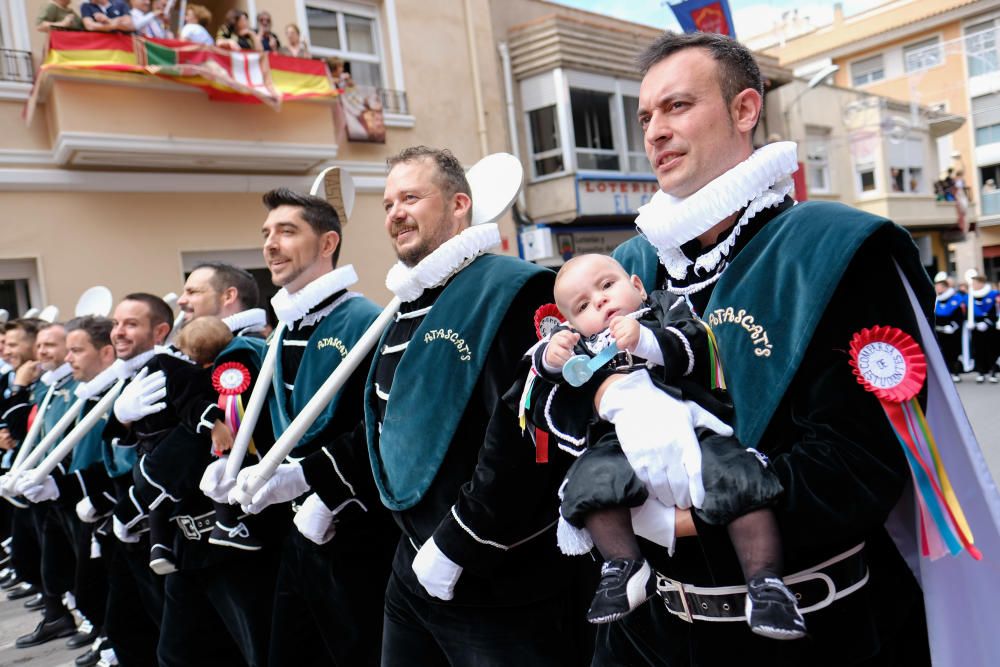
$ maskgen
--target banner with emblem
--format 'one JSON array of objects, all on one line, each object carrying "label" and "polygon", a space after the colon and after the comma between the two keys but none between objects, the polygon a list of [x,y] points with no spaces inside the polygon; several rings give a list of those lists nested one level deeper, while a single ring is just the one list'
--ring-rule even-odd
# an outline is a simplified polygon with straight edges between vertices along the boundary
[{"label": "banner with emblem", "polygon": [[728,0],[683,0],[679,2],[670,2],[669,4],[677,19],[684,33],[698,32],[715,33],[729,36],[735,38],[736,34],[729,6]]}]

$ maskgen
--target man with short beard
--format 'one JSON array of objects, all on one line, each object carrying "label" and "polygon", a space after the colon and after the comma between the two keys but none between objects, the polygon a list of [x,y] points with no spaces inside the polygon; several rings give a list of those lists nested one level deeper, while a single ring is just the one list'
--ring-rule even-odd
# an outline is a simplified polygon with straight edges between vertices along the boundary
[{"label": "man with short beard", "polygon": [[401,532],[386,593],[382,665],[441,664],[582,665],[590,651],[577,563],[561,558],[554,544],[558,486],[569,464],[518,429],[517,418],[502,401],[524,352],[537,341],[533,323],[537,308],[551,301],[554,273],[531,264],[486,252],[500,243],[499,229],[493,224],[471,227],[472,194],[461,165],[449,151],[418,146],[390,158],[383,203],[386,212],[385,227],[400,262],[387,275],[387,285],[404,303],[382,338],[366,389],[366,420],[369,454],[383,505],[391,509]]},{"label": "man with short beard", "polygon": [[[216,519],[211,503],[197,488],[205,467],[213,460],[208,447],[179,461],[175,448],[159,446],[143,458],[143,474],[180,499],[177,508],[178,537],[172,544],[177,571],[166,575],[164,613],[158,649],[159,665],[236,664],[261,665],[266,661],[280,539],[287,529],[287,508],[277,508],[259,518],[250,516],[231,527]],[[177,304],[184,314],[184,325],[204,316],[219,317],[235,337],[215,359],[213,374],[222,391],[221,371],[238,372],[245,385],[238,393],[219,394],[224,399],[246,405],[255,385],[265,348],[261,333],[266,325],[266,312],[258,307],[259,289],[250,273],[226,263],[212,262],[199,265],[189,275]],[[233,415],[216,406],[200,417],[197,433],[213,433],[217,449],[231,444],[234,428]],[[265,451],[274,440],[269,418],[257,420],[252,440],[257,451]],[[136,486],[137,495],[145,496],[149,485]],[[226,458],[217,459],[224,467]]]},{"label": "man with short beard", "polygon": [[[14,645],[19,648],[27,648],[76,633],[76,623],[62,601],[63,594],[72,589],[74,568],[73,552],[65,531],[52,511],[52,504],[41,501],[32,503],[30,510],[41,553],[40,569],[41,587],[38,599],[45,613],[34,631],[18,638]],[[50,324],[39,331],[36,337],[36,349],[38,368],[43,372],[33,391],[33,419],[42,419],[36,446],[74,404],[73,392],[76,386],[71,367],[66,362],[66,331],[62,324]],[[27,434],[28,423],[12,420],[8,422],[13,436],[21,442]],[[15,550],[24,543],[19,539],[15,541]],[[47,408],[42,412],[42,406],[47,404]]]},{"label": "man with short beard", "polygon": [[[77,609],[86,619],[77,633],[67,641],[68,648],[82,648],[102,636],[108,593],[106,567],[102,559],[94,557],[91,551],[93,524],[82,522],[75,512],[75,504],[85,496],[81,472],[91,465],[103,466],[105,451],[102,434],[107,419],[102,419],[83,438],[51,474],[34,486],[19,485],[18,490],[32,503],[51,501],[47,525],[57,525],[69,541],[75,560],[71,583]],[[112,324],[108,318],[88,316],[72,320],[66,324],[66,362],[76,383],[73,399],[84,400],[83,407],[70,429],[74,428],[93,408],[114,381],[110,373],[96,380],[116,359],[110,339]],[[98,640],[92,649],[77,660],[77,665],[92,665],[98,661],[102,642]],[[49,546],[47,541],[43,546],[43,552],[47,553]]]},{"label": "man with short beard", "polygon": [[[367,363],[361,363],[293,450],[289,458],[303,461],[283,463],[255,495],[246,497],[240,480],[230,496],[240,501],[246,511],[257,512],[268,505],[296,500],[301,504],[294,521],[301,528],[322,519],[328,526],[336,516],[336,533],[308,535],[293,529],[283,544],[275,598],[269,662],[273,665],[317,664],[321,660],[340,665],[377,665],[381,639],[382,597],[397,533],[378,499],[365,446],[362,399]],[[274,284],[283,287],[271,302],[286,330],[269,344],[280,346],[269,406],[275,434],[278,438],[355,345],[379,312],[378,306],[349,289],[358,279],[352,265],[336,268],[341,245],[342,224],[334,207],[325,200],[277,188],[262,198],[268,211],[263,227],[263,250]],[[240,472],[238,480],[252,479],[256,465]]]}]

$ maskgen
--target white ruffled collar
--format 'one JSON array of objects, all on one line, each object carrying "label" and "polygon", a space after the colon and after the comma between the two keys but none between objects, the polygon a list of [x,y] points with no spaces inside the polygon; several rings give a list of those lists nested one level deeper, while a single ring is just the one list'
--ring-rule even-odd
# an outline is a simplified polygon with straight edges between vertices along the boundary
[{"label": "white ruffled collar", "polygon": [[[658,256],[672,279],[682,280],[693,263],[698,270],[709,271],[715,269],[732,248],[743,226],[761,210],[780,204],[793,187],[791,176],[798,168],[796,144],[792,142],[776,142],[756,150],[750,157],[718,177],[698,191],[686,198],[676,198],[662,191],[656,192],[649,203],[639,208],[636,225],[657,251]],[[745,207],[746,211],[725,239],[692,262],[681,250],[681,246],[706,232],[726,218]]]},{"label": "white ruffled collar", "polygon": [[235,334],[245,329],[249,328],[256,331],[264,328],[267,323],[265,310],[261,308],[251,308],[226,317],[222,318],[222,322],[228,326],[231,332]]},{"label": "white ruffled collar", "polygon": [[949,300],[955,293],[955,289],[950,287],[943,292],[937,296],[937,301],[942,302]]},{"label": "white ruffled collar", "polygon": [[284,287],[271,299],[271,304],[279,320],[290,325],[305,317],[312,309],[333,294],[354,284],[358,281],[358,277],[352,265],[346,265],[323,275],[308,284],[294,294],[290,294]]},{"label": "white ruffled collar", "polygon": [[386,287],[404,302],[411,302],[420,297],[425,290],[441,285],[486,251],[498,245],[501,239],[498,225],[491,223],[468,227],[459,234],[443,243],[413,267],[409,267],[399,261],[389,271],[386,278]]},{"label": "white ruffled collar", "polygon": [[74,391],[76,397],[84,400],[92,398],[102,393],[117,381],[130,379],[136,373],[158,353],[172,353],[168,347],[156,346],[154,348],[127,360],[118,359],[88,382],[79,383]]},{"label": "white ruffled collar", "polygon": [[987,295],[992,289],[990,283],[986,283],[983,288],[981,288],[978,290],[972,290],[971,293],[974,298],[981,298]]},{"label": "white ruffled collar", "polygon": [[43,373],[40,379],[42,383],[47,386],[51,386],[58,383],[71,374],[72,368],[69,363],[65,363],[55,369]]}]

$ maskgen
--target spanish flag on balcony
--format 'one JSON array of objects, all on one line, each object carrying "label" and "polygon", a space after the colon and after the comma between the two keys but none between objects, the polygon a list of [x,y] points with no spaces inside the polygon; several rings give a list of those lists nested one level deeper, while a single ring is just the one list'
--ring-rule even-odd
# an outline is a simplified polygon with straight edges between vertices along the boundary
[{"label": "spanish flag on balcony", "polygon": [[282,102],[309,99],[335,99],[338,91],[330,76],[325,62],[250,51],[233,51],[176,40],[148,39],[140,36],[54,30],[50,33],[48,46],[36,80],[36,85],[25,111],[26,120],[30,122],[36,104],[50,74],[72,72],[89,78],[118,79],[139,76],[151,76],[202,89],[214,100],[249,103],[264,103],[278,110]]}]

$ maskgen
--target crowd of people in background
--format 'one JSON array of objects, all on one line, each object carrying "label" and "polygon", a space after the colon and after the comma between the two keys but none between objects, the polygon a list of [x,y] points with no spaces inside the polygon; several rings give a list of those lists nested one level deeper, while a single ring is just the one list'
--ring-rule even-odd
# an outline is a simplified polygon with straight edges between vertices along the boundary
[{"label": "crowd of people in background", "polygon": [[252,27],[248,12],[235,8],[228,10],[214,37],[208,31],[214,16],[205,6],[192,3],[186,5],[180,34],[176,35],[171,29],[171,15],[175,4],[173,0],[131,0],[130,4],[120,0],[86,1],[81,4],[79,14],[72,6],[71,0],[52,0],[41,10],[35,22],[39,31],[48,32],[52,29],[135,33],[145,37],[159,39],[178,39],[233,50],[265,51],[303,58],[311,57],[309,48],[296,24],[290,23],[284,29],[284,43],[274,29],[272,15],[267,11],[258,12],[256,19],[256,28]]}]

